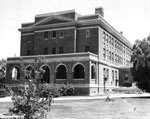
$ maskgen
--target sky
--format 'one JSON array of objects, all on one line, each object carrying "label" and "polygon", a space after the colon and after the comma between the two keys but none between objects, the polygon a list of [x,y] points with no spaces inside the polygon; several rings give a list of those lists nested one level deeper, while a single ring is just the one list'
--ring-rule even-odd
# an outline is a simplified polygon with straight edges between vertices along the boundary
[{"label": "sky", "polygon": [[133,44],[134,44],[135,40],[139,39],[141,40],[148,36],[149,36],[150,32],[150,0],[0,0],[0,54],[0,59],[9,57],[20,56],[20,41],[21,35],[18,29],[21,28],[21,24],[23,23],[30,22],[34,22],[34,17],[38,14],[56,12],[74,9],[76,12],[82,15],[94,14],[95,12],[95,8],[98,7],[102,6],[104,9],[104,19],[110,24],[117,30],[120,31],[118,32],[123,31],[123,33],[124,37],[128,40]]}]

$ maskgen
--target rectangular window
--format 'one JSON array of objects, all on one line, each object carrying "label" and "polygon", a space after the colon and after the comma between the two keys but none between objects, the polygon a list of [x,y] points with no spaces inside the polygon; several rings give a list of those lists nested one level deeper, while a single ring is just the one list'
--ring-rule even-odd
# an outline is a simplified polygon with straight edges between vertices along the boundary
[{"label": "rectangular window", "polygon": [[106,59],[106,51],[104,47],[103,50],[103,58]]},{"label": "rectangular window", "polygon": [[44,31],[44,38],[48,38],[49,37],[48,32],[47,30],[45,33]]},{"label": "rectangular window", "polygon": [[117,81],[117,71],[115,71],[115,78]]},{"label": "rectangular window", "polygon": [[48,48],[44,48],[43,54],[48,54]]},{"label": "rectangular window", "polygon": [[27,50],[27,56],[31,55],[31,50]]},{"label": "rectangular window", "polygon": [[111,36],[109,36],[109,45],[111,45]]},{"label": "rectangular window", "polygon": [[63,47],[59,47],[59,52],[60,54],[64,53]]},{"label": "rectangular window", "polygon": [[64,32],[62,30],[60,33],[60,37],[64,37]]},{"label": "rectangular window", "polygon": [[103,33],[103,41],[105,41],[106,36],[104,31]]},{"label": "rectangular window", "polygon": [[52,31],[52,37],[55,38],[56,36],[56,31]]},{"label": "rectangular window", "polygon": [[112,81],[114,81],[114,70],[112,70]]},{"label": "rectangular window", "polygon": [[117,63],[117,55],[115,53],[115,63]]},{"label": "rectangular window", "polygon": [[52,48],[52,54],[56,54],[56,48]]},{"label": "rectangular window", "polygon": [[103,76],[105,79],[106,75],[106,71],[105,70],[107,69],[103,68]]},{"label": "rectangular window", "polygon": [[107,79],[109,79],[109,69],[107,69]]},{"label": "rectangular window", "polygon": [[90,30],[86,30],[86,37],[89,37],[90,35]]},{"label": "rectangular window", "polygon": [[114,53],[112,53],[112,61],[114,61]]},{"label": "rectangular window", "polygon": [[109,51],[109,60],[111,60],[111,51]]},{"label": "rectangular window", "polygon": [[107,60],[109,60],[109,51],[107,49],[106,53],[107,57]]},{"label": "rectangular window", "polygon": [[90,47],[89,46],[85,46],[85,52],[89,52],[90,51]]}]

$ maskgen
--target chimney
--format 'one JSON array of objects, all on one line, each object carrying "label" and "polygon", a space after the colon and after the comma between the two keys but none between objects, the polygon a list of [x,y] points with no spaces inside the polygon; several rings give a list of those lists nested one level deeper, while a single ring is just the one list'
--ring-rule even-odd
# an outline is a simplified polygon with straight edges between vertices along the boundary
[{"label": "chimney", "polygon": [[123,35],[123,31],[120,31],[120,34]]},{"label": "chimney", "polygon": [[95,14],[98,14],[102,16],[103,18],[104,16],[104,11],[103,7],[98,7],[96,8],[95,9]]}]

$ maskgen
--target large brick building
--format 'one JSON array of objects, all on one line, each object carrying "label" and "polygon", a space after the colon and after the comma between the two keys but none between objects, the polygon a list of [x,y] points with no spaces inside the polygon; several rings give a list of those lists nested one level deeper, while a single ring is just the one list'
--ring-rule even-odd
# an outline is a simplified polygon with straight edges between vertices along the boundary
[{"label": "large brick building", "polygon": [[126,67],[132,65],[130,64],[131,50],[132,46],[128,40],[119,32],[112,27],[104,18],[104,13],[103,8],[95,8],[95,14],[83,16],[78,14],[73,10],[44,14],[40,14],[35,16],[35,21],[32,23],[28,23],[22,24],[22,28],[18,30],[21,32],[21,40],[20,57],[12,57],[7,59],[7,83],[12,84],[19,84],[24,82],[24,75],[21,69],[21,61],[26,65],[26,68],[30,68],[30,64],[33,63],[36,58],[42,57],[39,67],[45,69],[45,73],[43,77],[43,81],[50,83],[72,83],[76,88],[78,94],[82,94],[93,95],[103,93],[104,87],[108,88],[112,88],[118,86],[119,80],[119,71],[120,67]]}]

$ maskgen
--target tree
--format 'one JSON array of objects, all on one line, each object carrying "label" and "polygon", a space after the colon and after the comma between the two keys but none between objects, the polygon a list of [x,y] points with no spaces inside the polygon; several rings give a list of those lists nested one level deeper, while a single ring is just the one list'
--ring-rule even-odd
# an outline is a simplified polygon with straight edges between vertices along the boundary
[{"label": "tree", "polygon": [[6,60],[5,59],[1,59],[0,62],[0,83],[3,83],[5,79],[6,73]]},{"label": "tree", "polygon": [[150,92],[150,42],[149,38],[146,38],[141,41],[142,40],[137,40],[134,45],[133,48],[133,53],[131,57],[131,61],[133,64],[133,68],[132,66],[131,71],[133,78],[133,79],[136,83],[139,88],[148,92]]},{"label": "tree", "polygon": [[[41,77],[42,76],[44,71],[39,69],[39,71],[37,68],[40,61],[39,58],[37,61],[37,58],[33,64],[31,64],[31,69],[29,70],[26,69],[23,63],[22,64],[22,70],[24,71],[25,75],[26,82],[25,83],[24,87],[18,89],[17,92],[12,91],[14,90],[9,89],[10,92],[12,96],[13,103],[13,107],[9,109],[10,113],[13,113],[19,115],[24,115],[24,119],[47,119],[46,115],[46,111],[49,111],[50,109],[53,97],[51,93],[52,92],[48,92],[47,96],[43,97],[41,96],[44,90],[43,85],[40,83]],[[35,78],[33,78],[33,75],[35,75]]]}]

